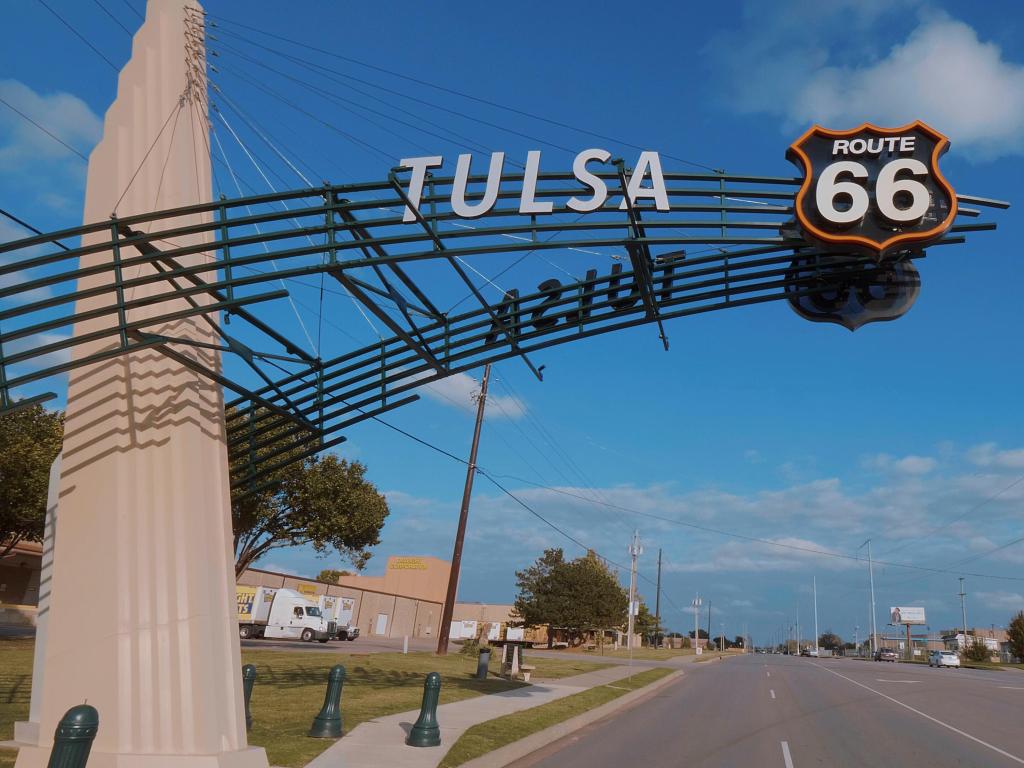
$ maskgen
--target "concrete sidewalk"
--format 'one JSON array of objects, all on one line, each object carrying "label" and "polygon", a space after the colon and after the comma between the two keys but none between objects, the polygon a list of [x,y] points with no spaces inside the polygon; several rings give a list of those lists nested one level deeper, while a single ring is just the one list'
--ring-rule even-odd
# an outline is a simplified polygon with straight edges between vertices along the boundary
[{"label": "concrete sidewalk", "polygon": [[[629,676],[630,667],[618,665],[592,672],[548,682],[539,681],[525,687],[496,694],[484,695],[438,707],[437,717],[441,733],[441,745],[437,747],[410,747],[405,745],[406,736],[419,714],[418,710],[387,716],[362,723],[308,764],[306,768],[379,768],[385,766],[400,768],[435,768],[462,734],[473,725],[550,702],[604,684],[613,683]],[[635,663],[633,671],[638,672],[652,665]]]}]

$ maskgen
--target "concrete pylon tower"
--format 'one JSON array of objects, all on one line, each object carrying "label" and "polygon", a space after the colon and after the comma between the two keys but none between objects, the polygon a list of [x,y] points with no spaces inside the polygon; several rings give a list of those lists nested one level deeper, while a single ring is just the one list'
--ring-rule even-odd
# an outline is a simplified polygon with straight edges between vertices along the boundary
[{"label": "concrete pylon tower", "polygon": [[[90,768],[217,766],[267,768],[265,751],[247,747],[240,675],[223,402],[219,387],[152,349],[73,370],[70,376],[49,615],[42,656],[45,672],[38,691],[39,745],[21,748],[16,768],[42,768],[47,762],[55,728],[65,710],[86,700],[99,710],[100,726],[89,761]],[[119,75],[117,98],[105,116],[103,138],[90,156],[84,218],[87,223],[206,202],[211,199],[205,69],[200,6],[190,0],[149,0],[144,24],[134,37],[131,59]],[[212,342],[212,329],[199,317],[145,331]],[[79,279],[78,290],[109,284],[111,292],[78,302],[78,313],[113,303],[112,270]],[[183,298],[129,311],[128,325],[187,306]],[[213,351],[179,344],[175,348],[216,370],[220,365]],[[115,314],[76,323],[76,336],[118,323]],[[171,290],[165,281],[126,290],[126,300]],[[76,358],[115,346],[109,339],[73,347]],[[108,250],[82,257],[81,266],[112,263],[114,255]],[[160,222],[160,229],[200,222],[200,213]],[[154,244],[164,249],[203,241],[185,236]],[[154,270],[148,266],[126,270],[125,280]],[[213,257],[200,253],[178,261],[193,264]],[[83,238],[83,245],[109,240],[109,234]],[[139,254],[128,246],[121,248],[125,259]]]}]

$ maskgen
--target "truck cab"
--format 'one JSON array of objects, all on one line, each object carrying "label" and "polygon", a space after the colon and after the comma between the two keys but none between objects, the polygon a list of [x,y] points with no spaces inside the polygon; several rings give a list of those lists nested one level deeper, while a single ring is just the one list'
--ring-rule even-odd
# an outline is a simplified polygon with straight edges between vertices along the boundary
[{"label": "truck cab", "polygon": [[279,589],[273,597],[266,625],[263,629],[263,636],[269,639],[296,639],[308,642],[315,640],[325,644],[331,636],[331,629],[318,606],[294,590]]}]

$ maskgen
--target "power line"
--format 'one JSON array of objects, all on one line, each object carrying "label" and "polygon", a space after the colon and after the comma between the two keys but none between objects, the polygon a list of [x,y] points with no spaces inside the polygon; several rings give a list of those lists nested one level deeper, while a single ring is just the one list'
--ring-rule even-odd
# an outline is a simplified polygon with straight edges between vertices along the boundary
[{"label": "power line", "polygon": [[119,71],[116,65],[109,59],[85,37],[80,33],[69,23],[43,0],[36,0],[46,9],[57,18],[60,22],[86,45],[109,66],[116,72]]},{"label": "power line", "polygon": [[125,32],[130,36],[133,34],[125,25],[98,0],[93,0],[96,5]]},{"label": "power line", "polygon": [[[1,208],[0,209],[0,214],[24,228],[38,235],[44,235],[44,232],[29,224],[23,220],[7,211]],[[70,248],[54,238],[49,241],[66,251],[72,250]]]},{"label": "power line", "polygon": [[60,138],[46,128],[2,98],[0,98],[0,103],[7,107],[51,138],[88,163],[88,158],[83,153]]},{"label": "power line", "polygon": [[[638,150],[645,149],[635,144],[549,118],[440,85],[365,62],[286,37],[277,35],[215,14],[208,14],[209,16],[245,29],[252,31],[335,58],[443,92],[495,108],[562,128],[571,130]],[[719,171],[709,166],[665,153],[661,153],[666,157],[681,163],[713,172]],[[567,148],[545,143],[570,152]],[[533,140],[539,140],[534,137],[524,136]]]}]

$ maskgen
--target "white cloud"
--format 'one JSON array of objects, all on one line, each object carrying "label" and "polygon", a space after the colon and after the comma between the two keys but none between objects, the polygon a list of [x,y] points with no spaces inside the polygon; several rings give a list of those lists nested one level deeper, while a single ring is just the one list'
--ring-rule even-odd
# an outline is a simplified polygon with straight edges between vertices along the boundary
[{"label": "white cloud", "polygon": [[968,452],[968,458],[976,465],[987,468],[1018,469],[1024,468],[1024,449],[1000,450],[995,443],[985,443],[971,448]]},{"label": "white cloud", "polygon": [[764,542],[756,542],[729,540],[718,546],[706,556],[693,559],[689,562],[672,564],[666,571],[680,573],[737,572],[778,572],[803,570],[812,565],[818,570],[846,570],[862,566],[859,562],[836,556],[847,554],[809,539],[789,536],[771,538]]},{"label": "white cloud", "polygon": [[1019,593],[1001,592],[990,592],[980,591],[975,593],[975,597],[988,607],[995,609],[1003,609],[1016,612],[1024,610],[1024,595]]},{"label": "white cloud", "polygon": [[885,453],[879,453],[866,459],[864,464],[867,468],[907,475],[923,475],[932,472],[938,464],[934,458],[910,455],[901,458],[897,458]]},{"label": "white cloud", "polygon": [[[424,389],[427,395],[436,401],[447,405],[456,407],[468,413],[476,413],[476,398],[480,390],[480,382],[468,374],[457,373],[435,381],[425,384]],[[519,419],[526,414],[526,405],[519,399],[509,396],[498,395],[490,391],[487,397],[488,418],[496,418]]]},{"label": "white cloud", "polygon": [[[0,96],[15,108],[85,155],[99,139],[102,132],[102,121],[79,97],[65,92],[42,95],[17,80],[1,80],[0,85]],[[80,158],[42,131],[17,114],[5,109],[0,114],[0,127],[5,135],[0,149],[0,167],[5,169],[25,163],[35,163],[42,159],[74,159],[77,168],[85,167]]]},{"label": "white cloud", "polygon": [[[1007,59],[999,46],[981,39],[970,25],[933,10],[921,9],[917,26],[905,38],[885,51],[857,49],[857,39],[881,39],[902,20],[879,2],[852,16],[850,3],[827,3],[807,14],[807,3],[792,3],[781,14],[776,4],[758,4],[739,31],[719,38],[715,46],[730,72],[730,106],[742,112],[774,114],[784,119],[788,132],[817,121],[836,128],[853,127],[866,120],[891,127],[921,118],[949,136],[956,147],[969,147],[985,158],[1024,152],[1024,65]],[[861,34],[849,34],[852,27]]]},{"label": "white cloud", "polygon": [[[0,179],[7,179],[6,187],[12,191],[15,179],[18,197],[31,211],[33,206],[43,208],[64,216],[80,217],[80,196],[84,186],[87,165],[82,159],[13,111],[0,104]],[[0,80],[0,98],[86,156],[102,135],[102,121],[85,102],[70,93],[62,92],[41,95],[18,80]]]}]

